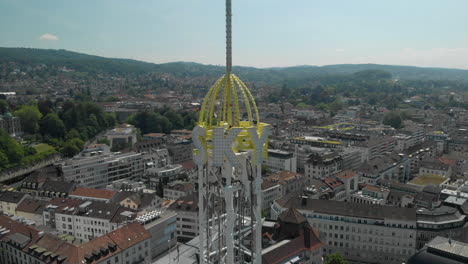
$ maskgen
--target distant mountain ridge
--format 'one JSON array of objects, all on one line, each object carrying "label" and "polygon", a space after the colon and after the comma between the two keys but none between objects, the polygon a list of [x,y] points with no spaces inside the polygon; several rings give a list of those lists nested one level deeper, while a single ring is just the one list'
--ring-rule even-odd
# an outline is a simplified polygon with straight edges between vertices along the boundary
[{"label": "distant mountain ridge", "polygon": [[[83,72],[104,72],[114,74],[141,74],[154,72],[167,73],[177,76],[201,76],[216,77],[222,75],[225,71],[224,66],[207,65],[191,62],[176,62],[157,64],[128,59],[109,58],[63,50],[20,48],[0,48],[0,63],[13,61],[22,65],[43,63],[47,65],[64,66]],[[289,67],[259,68],[238,66],[232,67],[235,73],[247,81],[272,83],[281,82],[286,80],[305,81],[321,76],[347,75],[366,70],[380,70],[390,72],[394,78],[405,80],[444,80],[468,82],[468,70],[440,68],[427,68],[411,66],[404,66],[373,64],[340,64],[336,65],[316,66],[305,65]]]}]

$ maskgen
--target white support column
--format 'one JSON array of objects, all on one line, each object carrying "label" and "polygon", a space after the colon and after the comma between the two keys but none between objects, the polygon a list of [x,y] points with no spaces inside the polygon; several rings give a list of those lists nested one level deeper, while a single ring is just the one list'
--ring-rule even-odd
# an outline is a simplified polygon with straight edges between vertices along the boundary
[{"label": "white support column", "polygon": [[255,184],[256,203],[255,204],[256,208],[254,208],[255,220],[255,225],[253,231],[255,235],[254,247],[255,245],[255,257],[253,263],[257,264],[261,264],[262,260],[261,254],[262,248],[262,197],[263,193],[261,189],[262,179],[261,170],[262,166],[260,162],[259,164],[256,164],[256,173],[254,182]]},{"label": "white support column", "polygon": [[205,257],[206,251],[205,247],[208,245],[205,245],[206,237],[205,231],[207,222],[205,221],[206,213],[204,199],[205,199],[206,189],[204,183],[205,178],[204,175],[205,170],[204,165],[198,165],[198,180],[199,190],[198,197],[199,213],[198,217],[199,221],[199,256],[201,264],[205,264]]},{"label": "white support column", "polygon": [[223,169],[223,174],[226,179],[226,184],[224,189],[225,195],[224,199],[226,203],[226,218],[225,235],[227,251],[226,258],[226,263],[234,263],[234,240],[233,235],[235,223],[234,222],[236,215],[234,211],[233,197],[233,193],[232,178],[233,168],[228,160],[226,160]]}]

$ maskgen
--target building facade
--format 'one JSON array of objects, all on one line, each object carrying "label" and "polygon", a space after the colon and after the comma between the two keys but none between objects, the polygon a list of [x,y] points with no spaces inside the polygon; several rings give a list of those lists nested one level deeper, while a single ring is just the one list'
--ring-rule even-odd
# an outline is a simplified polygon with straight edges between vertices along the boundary
[{"label": "building facade", "polygon": [[415,252],[416,248],[417,227],[416,222],[416,209],[343,202],[327,200],[319,200],[297,197],[285,198],[274,202],[271,208],[271,215],[273,219],[289,208],[295,208],[306,217],[312,227],[317,228],[320,232],[320,240],[325,242],[325,254],[339,253],[346,259],[352,262],[363,263],[386,263],[400,264]]},{"label": "building facade", "polygon": [[78,186],[96,188],[105,188],[108,184],[121,179],[140,179],[143,177],[145,168],[144,165],[144,161],[141,153],[129,152],[128,153],[116,154],[111,153],[105,154],[95,153],[97,154],[87,157],[76,157],[66,161],[61,167],[65,181],[75,182]]}]

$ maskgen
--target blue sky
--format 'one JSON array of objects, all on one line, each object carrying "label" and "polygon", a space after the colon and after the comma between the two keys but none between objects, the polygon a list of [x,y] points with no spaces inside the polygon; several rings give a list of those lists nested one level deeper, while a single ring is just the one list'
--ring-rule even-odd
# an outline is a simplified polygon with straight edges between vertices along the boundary
[{"label": "blue sky", "polygon": [[[262,67],[303,65],[321,65],[347,63],[372,63],[459,68],[468,69],[468,1],[463,0],[258,0],[233,0],[233,64],[238,65]],[[225,64],[224,0],[53,0],[0,0],[0,47],[25,47],[63,49],[109,57],[132,58],[151,62],[190,61],[208,64]]]}]

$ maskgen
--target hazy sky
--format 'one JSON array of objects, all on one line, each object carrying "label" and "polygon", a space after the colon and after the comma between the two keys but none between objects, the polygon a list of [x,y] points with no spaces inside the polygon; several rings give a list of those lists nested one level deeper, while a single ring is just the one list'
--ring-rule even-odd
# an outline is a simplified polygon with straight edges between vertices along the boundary
[{"label": "hazy sky", "polygon": [[[237,0],[233,0],[233,64],[238,65],[262,67],[302,65],[321,65],[347,63],[372,63],[459,68],[468,69],[468,0]],[[190,61],[208,64],[224,64],[225,42],[224,0],[0,0],[0,47],[26,47],[64,49],[109,57],[132,58],[151,62]]]}]

